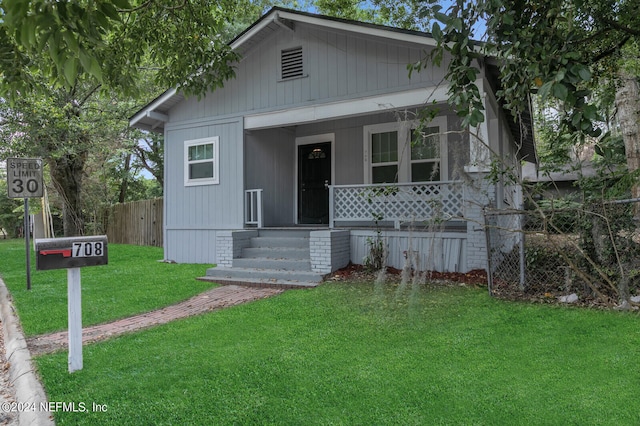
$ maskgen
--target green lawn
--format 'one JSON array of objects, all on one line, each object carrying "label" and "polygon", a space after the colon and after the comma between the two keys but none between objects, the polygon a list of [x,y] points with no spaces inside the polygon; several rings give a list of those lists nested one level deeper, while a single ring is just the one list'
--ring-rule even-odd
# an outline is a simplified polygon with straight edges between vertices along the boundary
[{"label": "green lawn", "polygon": [[[83,326],[93,325],[143,312],[154,310],[188,298],[214,286],[214,284],[195,280],[196,277],[203,276],[210,265],[195,265],[158,263],[163,257],[162,248],[109,244],[109,265],[86,267],[81,270],[82,290],[82,316]],[[0,240],[0,275],[12,294],[25,334],[29,336],[67,328],[67,270],[35,271],[35,258],[32,251],[32,290],[26,291],[25,240]]]},{"label": "green lawn", "polygon": [[[36,361],[50,401],[74,403],[88,412],[55,412],[57,424],[118,425],[336,424],[359,425],[379,424],[408,425],[467,424],[486,425],[638,425],[640,421],[637,399],[640,388],[640,326],[638,314],[508,302],[492,299],[485,290],[465,287],[424,287],[398,294],[396,285],[377,286],[372,283],[328,283],[311,290],[289,290],[282,295],[167,324],[84,347],[84,370],[68,374],[66,352],[38,357]],[[21,315],[41,308],[30,298],[23,298]],[[141,261],[131,263],[129,269],[154,269]],[[183,278],[174,277],[176,287],[190,282],[186,272]],[[148,249],[121,247],[123,251],[144,252]],[[139,280],[138,287],[154,287],[146,280]],[[107,410],[94,413],[94,404]]]},{"label": "green lawn", "polygon": [[36,359],[51,400],[106,405],[107,412],[56,413],[58,424],[200,425],[205,424],[386,424],[587,425],[591,424],[640,425],[637,401],[640,384],[640,329],[637,315],[510,303],[490,299],[484,290],[468,288],[425,288],[396,300],[395,288],[389,286],[384,295],[377,293],[372,284],[331,283],[312,290],[291,290],[279,296],[185,320],[85,347],[84,370],[68,375],[66,352]]}]

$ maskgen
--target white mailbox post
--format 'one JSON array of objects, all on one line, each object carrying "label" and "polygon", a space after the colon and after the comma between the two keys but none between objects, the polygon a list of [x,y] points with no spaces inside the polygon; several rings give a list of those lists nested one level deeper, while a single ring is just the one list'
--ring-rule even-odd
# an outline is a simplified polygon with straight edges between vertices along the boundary
[{"label": "white mailbox post", "polygon": [[36,270],[67,269],[68,287],[68,344],[69,348],[68,364],[70,373],[83,369],[82,342],[81,296],[81,278],[80,267],[106,265],[108,260],[107,236],[87,236],[83,237],[40,239],[35,240],[36,250]]}]

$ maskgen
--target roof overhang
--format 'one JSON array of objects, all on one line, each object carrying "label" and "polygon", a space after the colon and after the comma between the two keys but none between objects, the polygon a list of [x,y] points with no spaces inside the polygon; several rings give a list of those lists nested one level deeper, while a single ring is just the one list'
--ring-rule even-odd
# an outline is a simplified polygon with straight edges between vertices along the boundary
[{"label": "roof overhang", "polygon": [[129,121],[129,126],[143,130],[162,133],[164,129],[164,123],[168,122],[169,118],[168,113],[169,109],[185,98],[175,89],[170,89],[165,92],[136,113]]},{"label": "roof overhang", "polygon": [[446,87],[441,87],[429,91],[423,88],[389,94],[353,99],[337,102],[318,104],[278,111],[254,114],[245,116],[244,125],[245,129],[250,130],[296,125],[320,121],[361,115],[398,109],[423,106],[446,101],[448,97]]},{"label": "roof overhang", "polygon": [[318,26],[325,28],[387,39],[414,43],[427,46],[435,46],[436,42],[428,33],[349,20],[274,7],[254,24],[230,42],[230,46],[233,50],[241,52],[256,39],[261,40],[266,33],[270,33],[284,26],[292,30],[295,28],[295,22]]},{"label": "roof overhang", "polygon": [[[229,44],[232,49],[241,55],[250,49],[272,33],[283,28],[294,30],[297,23],[320,26],[321,27],[404,42],[408,42],[426,46],[435,46],[435,41],[427,33],[347,20],[274,7],[261,18],[234,39]],[[164,123],[168,121],[168,111],[185,98],[176,88],[168,90],[134,114],[129,121],[130,126],[144,130],[163,133]]]},{"label": "roof overhang", "polygon": [[[354,21],[274,7],[261,18],[234,39],[229,44],[232,49],[241,55],[249,50],[274,32],[282,29],[295,30],[295,26],[299,23],[353,33],[393,40],[405,43],[413,43],[427,47],[436,45],[435,41],[428,33]],[[148,104],[131,117],[129,126],[155,132],[164,132],[164,124],[168,121],[170,109],[183,100],[184,96],[175,88],[167,91]],[[521,160],[536,163],[537,159],[533,130],[533,117],[531,105],[515,119],[511,115],[505,108],[504,102],[499,100],[500,106],[505,112],[512,135],[519,146],[519,156]],[[284,125],[292,119],[291,110],[253,114],[247,117],[246,124],[253,128],[263,127],[266,117],[273,119],[278,118]],[[499,71],[496,62],[487,59],[487,75],[494,93],[500,88]],[[296,109],[298,119],[326,116],[324,106],[320,105]]]}]

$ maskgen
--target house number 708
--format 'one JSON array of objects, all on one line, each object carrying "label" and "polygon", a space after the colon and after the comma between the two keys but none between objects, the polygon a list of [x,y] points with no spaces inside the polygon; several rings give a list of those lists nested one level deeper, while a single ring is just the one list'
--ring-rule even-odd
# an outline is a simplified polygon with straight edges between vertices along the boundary
[{"label": "house number 708", "polygon": [[72,245],[72,257],[100,257],[104,255],[103,250],[103,242],[74,242]]}]

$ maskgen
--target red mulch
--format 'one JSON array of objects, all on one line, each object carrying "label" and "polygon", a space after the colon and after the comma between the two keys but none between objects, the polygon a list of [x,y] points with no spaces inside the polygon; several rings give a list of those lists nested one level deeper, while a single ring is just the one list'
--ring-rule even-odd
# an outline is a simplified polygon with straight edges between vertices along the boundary
[{"label": "red mulch", "polygon": [[[461,273],[451,272],[445,273],[433,271],[427,272],[427,279],[431,281],[436,281],[462,283],[472,285],[486,285],[487,281],[487,276],[485,270],[474,270],[467,273]],[[374,280],[377,272],[366,269],[363,265],[349,264],[348,266],[339,270],[334,272],[329,280],[336,281]],[[391,267],[387,267],[387,276],[391,278],[395,278],[399,280],[402,270]]]}]

